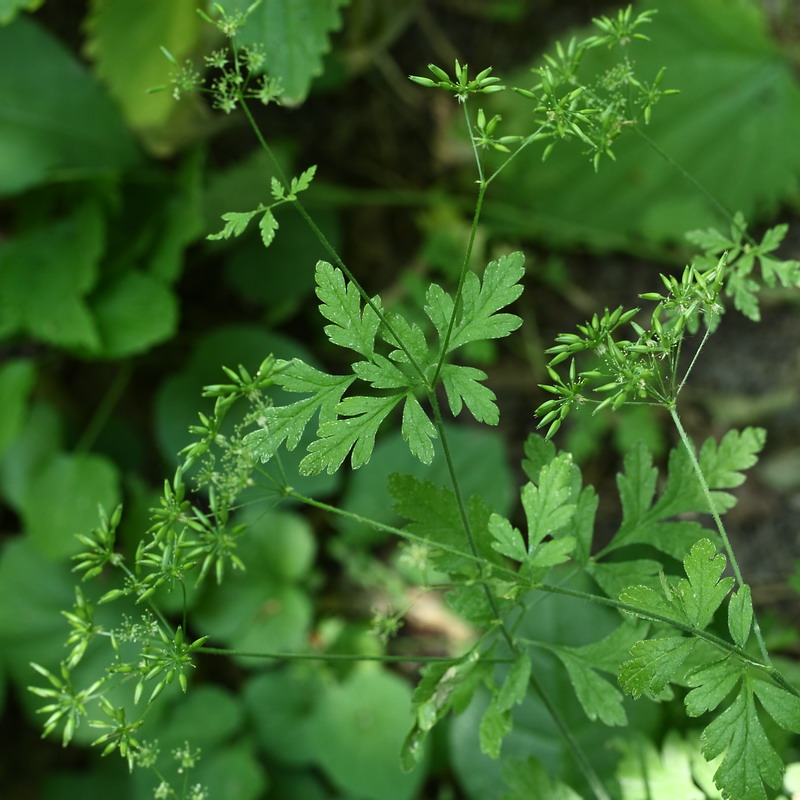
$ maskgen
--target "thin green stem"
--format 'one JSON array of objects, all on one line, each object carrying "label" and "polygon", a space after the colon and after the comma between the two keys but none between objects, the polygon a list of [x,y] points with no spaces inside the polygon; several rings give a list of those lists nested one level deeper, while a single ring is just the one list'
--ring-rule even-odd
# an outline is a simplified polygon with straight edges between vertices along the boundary
[{"label": "thin green stem", "polygon": [[[419,376],[425,386],[429,385],[423,370],[393,327],[384,313],[375,303],[347,266],[335,248],[304,207],[296,197],[290,202],[312,231],[335,264],[356,288],[363,301],[376,315]],[[240,97],[240,103],[247,119],[261,147],[265,151],[272,162],[278,176],[284,185],[289,185],[283,170],[255,120],[244,97]],[[436,385],[434,380],[430,385]]]},{"label": "thin green stem", "polygon": [[692,358],[690,363],[680,383],[674,393],[674,400],[676,400],[687,380],[703,348],[711,334],[711,330],[706,328],[704,335]]},{"label": "thin green stem", "polygon": [[460,310],[460,302],[464,284],[468,271],[483,205],[484,198],[487,187],[487,183],[481,179],[479,188],[468,241],[464,256],[454,299],[453,308],[445,335],[441,345],[439,357],[433,377],[430,382],[430,387],[435,387],[445,362],[457,314]]},{"label": "thin green stem", "polygon": [[80,437],[74,449],[75,454],[89,451],[102,430],[125,389],[131,376],[132,368],[130,362],[126,361],[120,365],[112,381],[104,393],[89,422]]},{"label": "thin green stem", "polygon": [[757,244],[742,226],[741,227],[730,210],[693,175],[664,150],[642,130],[639,125],[634,125],[633,130],[665,161],[673,168],[720,213],[746,238],[751,245]]},{"label": "thin green stem", "polygon": [[487,185],[497,178],[500,173],[507,168],[512,161],[531,144],[539,139],[544,126],[540,126],[539,129],[525,138],[516,150],[514,150],[486,180]]},{"label": "thin green stem", "polygon": [[[407,540],[423,544],[433,549],[463,558],[481,565],[484,559],[472,553],[465,552],[421,536],[418,536],[400,528],[379,522],[360,515],[303,495],[288,487],[284,495],[302,503],[357,522],[368,526],[397,536]],[[492,564],[492,571],[514,578],[518,578],[518,572],[500,565]]]},{"label": "thin green stem", "polygon": [[554,720],[592,791],[598,800],[611,800],[600,779],[571,730],[534,672],[532,672],[529,679],[529,683],[533,687]]},{"label": "thin green stem", "polygon": [[[556,705],[551,700],[534,672],[529,679],[530,684],[541,699],[560,731],[578,766],[598,800],[611,800],[598,776]],[[435,420],[458,508],[464,532],[471,552],[478,562],[479,574],[483,575],[484,564],[480,558],[475,537],[460,487],[457,474],[450,450],[446,431],[437,398],[432,392],[431,401]],[[484,592],[501,634],[512,653],[516,654],[520,653],[520,648],[502,617],[497,601],[488,584],[482,583]]]},{"label": "thin green stem", "polygon": [[[745,584],[737,560],[725,528],[720,516],[715,507],[711,492],[696,455],[694,447],[685,430],[673,403],[668,407],[669,413],[689,456],[693,469],[708,503],[709,510],[722,540],[737,583],[742,588]],[[756,616],[753,620],[753,629],[763,660],[769,666],[771,662]]]}]

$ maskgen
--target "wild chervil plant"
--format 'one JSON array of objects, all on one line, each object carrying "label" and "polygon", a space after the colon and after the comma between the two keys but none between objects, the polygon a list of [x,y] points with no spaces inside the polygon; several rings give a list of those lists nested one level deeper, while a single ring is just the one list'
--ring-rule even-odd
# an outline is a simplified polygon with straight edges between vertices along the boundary
[{"label": "wild chervil plant", "polygon": [[[301,360],[267,357],[256,372],[224,368],[227,382],[204,389],[215,405],[191,430],[194,436],[152,519],[130,566],[116,546],[119,508],[87,537],[74,569],[86,580],[111,572],[120,581],[92,603],[77,586],[75,607],[66,612],[69,652],[57,675],[36,665],[51,687],[31,690],[47,701],[45,734],[60,730],[65,745],[85,722],[102,732],[95,744],[120,753],[131,766],[155,768],[154,745],[140,740],[138,730],[160,694],[176,682],[185,693],[197,653],[232,654],[187,635],[186,591],[211,576],[222,583],[229,569],[246,569],[236,549],[247,531],[235,514],[261,481],[268,504],[280,497],[373,525],[414,545],[417,558],[430,562],[444,578],[449,603],[481,633],[459,657],[407,658],[426,663],[413,698],[414,723],[399,758],[410,769],[421,757],[427,735],[451,712],[461,712],[481,685],[491,697],[480,721],[480,748],[496,759],[514,723],[514,710],[531,692],[543,702],[582,774],[582,788],[600,800],[620,796],[618,784],[603,779],[562,713],[559,699],[546,692],[537,665],[546,652],[557,658],[587,718],[599,726],[627,726],[628,716],[622,693],[662,703],[680,693],[688,718],[702,718],[701,753],[714,762],[714,782],[724,798],[760,800],[781,786],[784,765],[774,737],[778,729],[800,733],[800,693],[771,661],[722,518],[736,500],[727,490],[740,485],[764,444],[764,431],[753,427],[693,446],[678,415],[679,395],[708,336],[718,325],[726,300],[756,321],[761,286],[798,286],[800,264],[774,256],[787,228],[779,225],[753,241],[741,216],[731,218],[731,234],[697,230],[688,237],[704,251],[678,277],[662,275],[662,289],[641,296],[653,309],[605,309],[572,332],[558,335],[550,353],[548,399],[535,412],[545,436],[531,435],[525,445],[525,484],[520,491],[525,531],[461,489],[444,417],[467,410],[478,423],[498,424],[499,408],[484,371],[458,362],[466,344],[510,336],[523,321],[508,309],[523,291],[524,255],[513,251],[490,262],[480,276],[468,270],[485,195],[492,182],[523,150],[541,141],[545,157],[561,140],[577,139],[596,169],[626,129],[639,130],[664,94],[661,72],[650,81],[637,75],[625,47],[651,19],[652,11],[634,15],[630,8],[596,20],[597,35],[559,47],[536,72],[534,86],[515,90],[531,103],[533,130],[524,134],[502,134],[501,119],[473,106],[482,96],[506,90],[487,68],[474,76],[458,61],[452,74],[435,65],[415,83],[453,93],[461,106],[475,160],[478,190],[471,232],[454,292],[432,283],[425,294],[424,324],[386,308],[378,295],[370,298],[306,211],[300,197],[313,181],[315,166],[289,181],[277,166],[270,197],[253,210],[224,214],[224,228],[211,239],[238,236],[256,219],[266,247],[279,229],[273,208],[291,204],[331,254],[316,265],[316,292],[327,338],[352,359],[344,374],[329,374]],[[627,453],[618,483],[623,518],[613,536],[602,546],[593,539],[598,499],[568,452],[560,452],[551,441],[570,412],[581,404],[616,410],[629,403],[650,403],[667,409],[682,442],[670,453],[663,483],[644,443]],[[388,489],[405,528],[373,522],[295,491],[281,453],[305,445],[301,474],[334,473],[348,461],[354,470],[368,463],[385,420],[398,415],[407,449],[423,464],[444,458],[451,483],[448,489],[407,475],[392,475]],[[194,67],[176,65],[175,91],[203,90],[226,113],[241,107],[266,153],[273,156],[249,109],[248,101],[280,102],[280,87],[268,78],[255,79],[260,53],[237,45],[237,33],[247,14],[229,15],[220,8],[213,22],[231,43],[206,60],[215,73],[205,90]],[[575,599],[617,611],[617,627],[601,640],[578,647],[521,635],[519,626],[542,594]],[[543,768],[532,751],[528,760],[507,762],[507,798],[578,796]],[[618,64],[596,84],[580,78],[583,56],[598,46],[619,52]],[[89,650],[105,646],[109,657],[98,675],[77,687],[73,676]],[[156,797],[202,797],[202,787],[174,789],[160,773]],[[177,625],[161,607],[165,591],[183,593],[183,613]],[[100,621],[97,607],[115,603],[122,609],[116,622]],[[276,387],[298,399],[280,405],[271,398]],[[182,763],[188,769],[196,757],[188,744]],[[571,580],[583,572],[597,591]],[[500,155],[499,165],[489,169],[486,151]],[[714,528],[706,529],[696,517],[710,513]],[[130,701],[120,702],[119,686],[130,688]],[[293,655],[248,653],[268,659]]]}]

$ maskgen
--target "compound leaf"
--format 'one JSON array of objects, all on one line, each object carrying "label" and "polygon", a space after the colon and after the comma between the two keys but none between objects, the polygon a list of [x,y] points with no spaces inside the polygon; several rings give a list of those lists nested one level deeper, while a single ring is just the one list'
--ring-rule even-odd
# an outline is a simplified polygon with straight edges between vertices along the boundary
[{"label": "compound leaf", "polygon": [[572,496],[573,464],[571,454],[562,453],[541,469],[538,478],[538,486],[530,482],[523,487],[521,495],[523,507],[525,511],[528,529],[528,548],[532,554],[546,535],[554,533],[567,524],[571,519],[576,507],[574,503],[569,502]]},{"label": "compound leaf", "polygon": [[675,677],[678,671],[697,643],[697,639],[677,636],[645,640],[635,643],[631,649],[633,658],[621,664],[618,675],[619,682],[624,691],[636,698],[644,694],[655,696],[661,693]]},{"label": "compound leaf", "polygon": [[410,393],[406,396],[403,412],[401,432],[411,451],[422,463],[428,464],[432,461],[434,454],[433,440],[437,435],[435,427],[414,395]]},{"label": "compound leaf", "polygon": [[704,756],[710,760],[724,753],[724,757],[714,776],[715,782],[724,795],[739,800],[766,800],[765,783],[774,789],[780,786],[784,768],[783,763],[767,737],[757,712],[751,678],[745,677],[741,689],[732,703],[706,727],[700,737]]},{"label": "compound leaf", "polygon": [[692,688],[685,697],[685,704],[688,715],[695,717],[699,716],[718,707],[738,683],[743,673],[742,664],[727,656],[722,659],[705,665],[694,670],[687,676],[687,683]]},{"label": "compound leaf", "polygon": [[[519,252],[514,252],[488,264],[481,280],[472,271],[465,276],[461,298],[461,308],[459,317],[453,327],[447,349],[447,353],[468,342],[503,337],[516,330],[523,321],[516,315],[497,312],[518,298],[524,288],[519,282],[524,273],[524,256]],[[428,289],[425,310],[439,333],[440,341],[444,342],[454,306],[453,299],[436,284]]]},{"label": "compound leaf", "polygon": [[[368,359],[372,360],[374,349],[374,341],[380,322],[378,315],[368,306],[361,308],[361,297],[355,284],[351,282],[345,283],[345,278],[341,270],[324,261],[318,261],[315,273],[317,286],[316,293],[320,301],[320,313],[333,324],[325,326],[324,330],[330,341],[342,347],[352,349]],[[377,303],[377,297],[372,301]]]},{"label": "compound leaf", "polygon": [[273,241],[277,232],[279,225],[271,210],[267,208],[264,212],[259,222],[259,228],[262,241],[265,247],[268,247]]},{"label": "compound leaf", "polygon": [[523,538],[519,530],[511,525],[507,519],[497,514],[492,514],[489,523],[489,530],[495,540],[491,546],[500,553],[523,564],[527,559],[528,555]]},{"label": "compound leaf", "polygon": [[401,394],[384,397],[351,396],[341,401],[336,409],[341,418],[322,423],[318,431],[319,438],[310,444],[308,453],[300,463],[300,470],[303,475],[315,474],[325,470],[329,473],[336,472],[352,449],[351,462],[353,469],[357,469],[369,461],[375,443],[375,439],[379,426],[401,399]]},{"label": "compound leaf", "polygon": [[450,364],[445,364],[440,373],[446,392],[451,412],[456,416],[460,413],[464,403],[477,421],[492,425],[496,425],[499,421],[499,412],[496,402],[496,397],[493,391],[479,382],[486,379],[487,375],[482,371],[472,367]]},{"label": "compound leaf", "polygon": [[252,454],[262,462],[269,461],[284,440],[288,450],[293,450],[297,445],[307,425],[318,411],[320,425],[336,420],[336,411],[343,394],[354,380],[354,376],[330,376],[297,359],[289,361],[277,360],[275,367],[275,383],[290,392],[310,393],[309,397],[286,406],[270,407],[265,411],[266,427],[248,434],[244,437],[244,444]]},{"label": "compound leaf", "polygon": [[567,670],[572,685],[579,701],[588,718],[593,721],[599,719],[604,725],[619,726],[627,724],[627,717],[622,702],[623,698],[621,694],[611,683],[596,672],[592,664],[582,657],[578,648],[550,647]]},{"label": "compound leaf", "polygon": [[728,627],[734,641],[741,647],[745,645],[750,633],[753,617],[753,608],[750,587],[745,585],[732,595],[728,607]]},{"label": "compound leaf", "polygon": [[[392,474],[389,479],[388,490],[394,501],[393,508],[397,514],[410,521],[407,527],[408,531],[431,542],[432,546],[440,544],[451,550],[463,552],[464,556],[445,551],[433,553],[437,567],[446,572],[473,576],[476,571],[475,560],[467,556],[468,548],[457,501],[451,490],[407,475]],[[468,507],[469,520],[475,532],[488,528],[491,513],[483,503],[473,496]],[[498,564],[501,559],[493,549],[486,536],[480,536],[476,538],[477,555],[483,560]]]},{"label": "compound leaf", "polygon": [[259,209],[247,212],[227,212],[221,215],[225,223],[222,230],[214,234],[210,234],[206,238],[210,240],[214,240],[227,239],[233,237],[237,237],[245,231],[249,223],[258,212],[259,214]]},{"label": "compound leaf", "polygon": [[[711,489],[735,488],[745,480],[742,471],[751,467],[757,462],[757,455],[763,448],[766,438],[766,431],[762,428],[748,427],[742,431],[730,430],[718,444],[711,438],[704,443],[699,456],[700,467]],[[733,496],[725,492],[716,491],[711,494],[718,512],[726,511],[737,502]]]},{"label": "compound leaf", "polygon": [[676,586],[677,595],[675,603],[680,603],[687,621],[696,628],[705,629],[711,621],[712,617],[727,595],[735,580],[731,577],[719,579],[727,563],[724,555],[716,552],[714,545],[706,538],[696,543],[684,560],[684,568],[688,579],[681,579]]}]

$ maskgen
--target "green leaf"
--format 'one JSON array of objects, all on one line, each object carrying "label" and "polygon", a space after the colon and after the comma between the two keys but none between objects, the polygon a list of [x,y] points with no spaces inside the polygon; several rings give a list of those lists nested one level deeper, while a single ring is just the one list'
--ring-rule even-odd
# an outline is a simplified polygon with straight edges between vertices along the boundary
[{"label": "green leaf", "polygon": [[594,670],[593,665],[581,656],[576,648],[552,647],[551,649],[566,668],[577,697],[588,718],[593,721],[599,719],[603,724],[611,726],[622,726],[627,724],[627,717],[622,702],[623,698],[621,694],[613,685]]},{"label": "green leaf", "polygon": [[717,608],[721,605],[733,585],[734,581],[732,577],[720,578],[726,566],[726,559],[724,555],[716,552],[714,545],[706,538],[696,543],[684,560],[684,567],[688,580],[682,578],[676,585],[677,597],[673,604],[676,608],[679,603],[684,612],[686,620],[693,626],[702,630],[709,625]]},{"label": "green leaf", "polygon": [[324,470],[331,474],[339,468],[352,449],[351,464],[355,470],[368,462],[373,450],[378,429],[383,421],[398,403],[403,395],[391,395],[387,397],[375,397],[355,396],[346,398],[339,403],[336,412],[344,418],[322,423],[318,431],[319,438],[310,444],[308,453],[300,463],[301,474],[315,474]]},{"label": "green leaf", "polygon": [[316,173],[317,165],[313,165],[302,172],[298,178],[292,178],[290,192],[292,195],[296,195],[308,189]]},{"label": "green leaf", "polygon": [[[498,312],[518,298],[524,289],[519,282],[524,274],[524,255],[517,251],[488,264],[481,280],[475,273],[469,272],[465,276],[461,298],[461,311],[452,331],[447,353],[469,342],[504,337],[522,325],[521,317],[511,314]],[[453,307],[453,299],[434,283],[427,293],[426,312],[436,328],[443,344]]]},{"label": "green leaf", "polygon": [[[409,324],[404,317],[396,313],[387,313],[386,318],[393,331],[388,331],[388,326],[383,327],[380,334],[383,339],[397,348],[389,354],[391,358],[400,363],[410,363],[406,350],[422,372],[431,362],[428,345],[423,332],[416,323]],[[405,350],[401,349],[393,333],[397,335]]]},{"label": "green leaf", "polygon": [[74,56],[32,19],[22,16],[6,27],[0,27],[0,196],[17,193],[61,176],[70,178],[113,175],[139,163],[139,153],[115,106],[100,90]]},{"label": "green leaf", "polygon": [[35,227],[0,247],[0,319],[5,324],[4,335],[19,331],[27,333],[39,340],[63,347],[95,351],[99,344],[97,331],[85,298],[96,283],[100,261],[105,245],[105,224],[97,204],[89,202],[81,205],[70,215],[61,220],[47,223],[46,228]]},{"label": "green leaf", "polygon": [[499,412],[496,402],[496,397],[493,391],[479,382],[485,380],[488,376],[482,371],[472,367],[450,364],[445,364],[442,368],[440,375],[445,388],[450,409],[454,416],[460,414],[464,403],[476,420],[491,425],[496,425],[499,421]]},{"label": "green leaf", "polygon": [[694,648],[698,640],[690,637],[669,637],[645,640],[634,644],[630,651],[633,658],[623,663],[620,667],[618,676],[619,682],[624,691],[636,698],[644,694],[655,696],[661,693],[675,677],[684,662]]},{"label": "green leaf", "polygon": [[744,647],[750,635],[750,629],[753,623],[753,601],[750,595],[750,588],[746,583],[738,592],[734,592],[728,604],[728,629],[731,633],[731,637],[740,647]]},{"label": "green leaf", "polygon": [[244,444],[252,454],[262,462],[268,461],[275,453],[280,444],[285,441],[288,450],[293,450],[299,442],[308,423],[318,412],[320,425],[334,421],[337,417],[337,410],[343,394],[354,380],[354,376],[330,376],[297,359],[291,361],[277,360],[275,382],[289,392],[312,393],[309,397],[286,406],[272,406],[265,411],[265,428],[248,434],[244,438]]},{"label": "green leaf", "polygon": [[573,462],[570,454],[564,452],[540,470],[537,486],[528,482],[521,491],[522,502],[526,517],[528,530],[528,548],[531,555],[535,556],[536,549],[545,536],[554,534],[571,520],[576,507],[574,503],[569,502],[572,498]]},{"label": "green leaf", "polygon": [[737,274],[732,274],[726,285],[726,293],[733,297],[735,308],[750,319],[756,322],[760,321],[761,317],[757,294],[759,287],[757,282],[744,276]]},{"label": "green leaf", "polygon": [[403,411],[401,432],[412,453],[424,464],[430,464],[434,456],[434,449],[432,440],[437,437],[436,429],[414,395],[409,393],[406,397]]},{"label": "green leaf", "polygon": [[744,672],[742,663],[728,656],[719,660],[708,663],[692,671],[687,677],[687,684],[692,687],[685,697],[686,712],[689,716],[696,717],[713,710],[725,699],[739,682]]},{"label": "green leaf", "polygon": [[510,711],[501,709],[495,696],[484,713],[481,719],[479,731],[481,751],[493,759],[499,758],[503,739],[512,730],[512,720]]},{"label": "green leaf", "polygon": [[30,11],[34,11],[43,4],[44,0],[0,0],[0,25],[6,25],[12,21],[22,10]]},{"label": "green leaf", "polygon": [[544,766],[536,759],[532,757],[524,761],[518,758],[504,758],[503,773],[503,779],[509,791],[502,796],[502,800],[531,800],[531,798],[547,798],[547,800],[580,800],[579,796],[571,788],[560,782],[553,783],[550,778]]},{"label": "green leaf", "polygon": [[[718,444],[711,438],[704,443],[699,456],[700,467],[711,489],[735,488],[745,480],[742,471],[754,466],[757,461],[757,454],[762,450],[766,440],[766,431],[762,428],[749,427],[740,432],[735,430],[729,431]],[[717,512],[726,511],[734,505],[736,501],[734,497],[724,492],[712,492]]]},{"label": "green leaf", "polygon": [[517,655],[511,668],[507,674],[497,694],[496,699],[497,706],[500,711],[505,711],[522,702],[527,694],[529,681],[532,668],[530,656],[527,651],[522,651]]},{"label": "green leaf", "polygon": [[[320,313],[334,324],[325,326],[325,332],[332,343],[354,350],[371,361],[374,351],[374,341],[380,321],[376,313],[368,306],[361,310],[361,297],[355,285],[351,281],[346,284],[341,270],[324,261],[318,261],[315,272],[317,287],[316,293],[320,301]],[[372,302],[378,303],[378,298],[374,298]]]},{"label": "green leaf", "polygon": [[[666,67],[664,86],[680,90],[680,94],[658,102],[645,134],[715,197],[724,197],[726,206],[767,217],[793,193],[800,170],[800,154],[783,132],[800,129],[800,88],[763,7],[749,3],[731,7],[726,0],[672,0],[668,3],[647,2],[643,7],[659,9],[649,42],[631,42],[629,57],[640,77],[649,83],[662,67]],[[545,163],[541,161],[543,146],[528,147],[494,183],[482,218],[504,237],[543,237],[551,243],[585,243],[604,249],[626,249],[640,253],[644,242],[657,243],[680,240],[685,230],[715,224],[716,211],[698,194],[687,193],[685,181],[671,163],[657,157],[644,137],[623,136],[615,149],[616,161],[604,161],[597,175],[588,176],[581,142],[558,144]],[[485,105],[486,115],[500,113],[509,129],[523,129],[532,111],[531,102],[508,92],[493,96]],[[586,80],[593,87],[618,60],[617,52],[597,47],[584,58]],[[508,83],[525,87],[531,84],[530,65],[524,65]],[[756,116],[749,112],[768,92],[769,99]],[[753,147],[743,154],[740,142],[753,142]],[[727,135],[735,127],[737,141]]]},{"label": "green leaf", "polygon": [[623,791],[621,800],[706,800],[707,795],[696,786],[693,776],[690,746],[674,731],[670,731],[665,738],[660,753],[646,737],[637,737],[630,740],[621,740],[619,745],[624,755],[617,768],[617,777]]},{"label": "green leaf", "polygon": [[[676,558],[681,558],[696,541],[710,534],[693,521],[669,521],[671,517],[690,512],[708,513],[708,503],[683,445],[675,448],[669,454],[667,482],[661,495],[653,501],[658,473],[652,465],[652,456],[644,444],[640,443],[624,459],[624,473],[618,476],[618,484],[623,510],[623,521],[618,532],[602,553],[610,552],[624,546],[637,543],[648,544]],[[720,489],[737,487],[744,479],[740,472],[755,463],[755,454],[763,447],[765,434],[762,429],[748,428],[741,432],[729,431],[718,444],[711,438],[704,443],[699,456],[701,468],[711,489],[716,511],[722,513],[735,503],[735,498]]]},{"label": "green leaf", "polygon": [[399,368],[385,357],[377,353],[372,356],[372,361],[365,361],[355,362],[352,366],[354,372],[360,379],[370,383],[374,389],[398,389],[410,387],[409,377]]},{"label": "green leaf", "polygon": [[174,293],[159,280],[146,273],[131,269],[110,286],[101,291],[93,300],[92,305],[101,342],[101,354],[108,358],[119,358],[143,352],[168,339],[174,334],[178,321],[178,304]]},{"label": "green leaf", "polygon": [[715,775],[715,782],[725,795],[742,800],[767,800],[764,784],[776,789],[780,786],[784,768],[782,761],[767,737],[757,713],[752,682],[745,678],[741,689],[732,703],[706,727],[701,736],[704,757],[710,760],[724,753],[724,757]]},{"label": "green leaf", "polygon": [[489,530],[495,540],[492,544],[493,548],[502,554],[521,563],[526,562],[528,557],[527,550],[522,536],[519,530],[511,525],[507,519],[497,514],[492,514],[489,523]]},{"label": "green leaf", "polygon": [[[389,480],[389,492],[394,500],[394,510],[402,517],[410,521],[408,531],[423,538],[430,540],[436,565],[445,572],[475,576],[477,568],[473,559],[446,552],[436,553],[435,544],[441,544],[468,555],[469,549],[457,501],[451,490],[407,475],[392,474]],[[483,531],[488,527],[491,512],[478,498],[472,497],[468,506],[468,515],[474,531]],[[499,564],[500,558],[492,548],[487,536],[476,536],[476,545],[480,559]]]},{"label": "green leaf", "polygon": [[266,209],[259,222],[259,228],[262,242],[265,247],[269,247],[273,241],[279,226],[277,221],[270,209]]},{"label": "green leaf", "polygon": [[396,675],[383,670],[354,670],[343,683],[331,685],[319,699],[313,718],[312,741],[315,760],[343,796],[364,798],[373,797],[388,800],[412,800],[419,795],[420,786],[426,775],[425,758],[410,772],[402,772],[397,756],[412,720],[410,710],[411,693],[406,681]]},{"label": "green leaf", "polygon": [[0,408],[2,412],[0,416],[0,456],[17,435],[24,423],[27,398],[32,388],[36,375],[35,367],[30,360],[12,359],[0,364]]},{"label": "green leaf", "polygon": [[217,233],[208,235],[206,238],[210,240],[217,240],[240,236],[246,229],[250,221],[255,215],[259,213],[259,209],[247,212],[229,212],[222,214],[222,218],[225,222],[223,229]]},{"label": "green leaf", "polygon": [[98,455],[70,455],[62,454],[52,459],[29,483],[25,492],[21,512],[29,536],[39,551],[51,559],[60,559],[77,552],[81,546],[74,535],[87,532],[98,525],[98,504],[107,510],[115,508],[120,500],[117,471],[111,462]]},{"label": "green leaf", "polygon": [[[322,73],[324,55],[330,48],[329,38],[332,32],[338,30],[341,24],[341,8],[348,0],[264,0],[250,15],[246,24],[237,37],[241,44],[257,44],[263,47],[266,59],[265,70],[270,77],[280,79],[283,91],[282,102],[289,105],[299,104],[307,97],[313,79]],[[251,4],[251,0],[230,0],[225,5],[226,12],[245,11]]]},{"label": "green leaf", "polygon": [[176,104],[171,92],[147,92],[151,88],[169,83],[172,68],[158,46],[166,48],[181,65],[197,46],[201,25],[194,0],[173,0],[167,3],[156,0],[142,0],[133,4],[126,0],[93,0],[85,23],[88,35],[86,49],[95,64],[96,73],[107,86],[132,128],[147,132],[164,125],[174,112]]}]

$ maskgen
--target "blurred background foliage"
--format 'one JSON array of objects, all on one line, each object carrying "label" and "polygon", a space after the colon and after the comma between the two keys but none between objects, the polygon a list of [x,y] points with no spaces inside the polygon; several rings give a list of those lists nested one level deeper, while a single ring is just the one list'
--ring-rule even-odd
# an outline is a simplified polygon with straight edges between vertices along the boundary
[{"label": "blurred background foliage", "polygon": [[[97,525],[97,507],[125,502],[124,539],[132,549],[148,525],[147,512],[203,404],[200,388],[221,378],[220,365],[256,367],[268,352],[335,367],[313,303],[313,264],[324,253],[302,222],[281,208],[279,237],[267,252],[254,233],[233,241],[205,242],[223,212],[251,208],[264,199],[272,172],[241,116],[212,113],[201,99],[147,91],[169,83],[171,67],[158,48],[197,62],[220,42],[196,14],[197,0],[0,0],[0,702],[2,709],[0,783],[7,798],[152,797],[153,778],[39,738],[29,661],[56,666],[67,626],[59,612],[73,602],[69,558],[78,548],[74,535]],[[432,61],[447,67],[455,56],[524,88],[544,48],[615,5],[597,0],[263,0],[242,35],[265,46],[267,71],[284,84],[286,107],[253,110],[290,174],[320,164],[307,206],[367,288],[412,315],[430,280],[452,280],[468,233],[475,178],[457,107],[448,99],[406,81]],[[470,357],[489,373],[505,414],[498,431],[455,423],[453,442],[465,488],[502,514],[511,513],[519,459],[544,375],[542,352],[552,337],[604,304],[635,303],[635,293],[657,287],[657,273],[689,260],[684,231],[723,223],[716,208],[675,168],[632,134],[596,175],[578,147],[558,147],[544,164],[536,151],[517,160],[490,193],[476,248],[476,266],[513,245],[529,255],[524,332],[506,346],[474,349]],[[188,737],[204,754],[192,778],[207,785],[213,798],[487,798],[498,784],[501,766],[479,754],[475,730],[481,701],[436,736],[427,760],[412,774],[401,773],[396,755],[409,725],[410,674],[368,663],[356,667],[206,658],[186,700],[168,703],[148,725],[166,757]],[[709,193],[758,224],[798,216],[800,165],[800,10],[789,0],[640,0],[637,8],[660,8],[647,43],[635,43],[635,58],[645,75],[667,66],[665,85],[682,91],[657,107],[648,135]],[[197,629],[221,645],[248,650],[442,654],[456,652],[468,635],[443,606],[410,615],[400,637],[387,645],[369,626],[374,607],[402,608],[415,573],[413,553],[395,552],[373,528],[261,507],[241,552],[249,571],[190,597]],[[715,354],[720,364],[731,358],[740,380],[704,369],[688,418],[699,429],[770,419],[783,445],[768,452],[760,474],[761,502],[739,505],[742,530],[765,529],[777,563],[765,565],[762,602],[780,600],[794,552],[786,543],[786,518],[800,495],[797,306],[776,293],[763,335],[744,355],[736,346],[753,328],[727,327]],[[385,479],[395,471],[445,483],[440,464],[423,474],[393,433],[385,435],[369,467],[352,475],[298,479],[297,490],[390,523]],[[658,452],[667,444],[660,420],[642,409],[614,421],[587,417],[565,431],[566,441],[601,486],[613,473],[616,452],[643,438]],[[522,757],[538,742],[549,767],[564,774],[564,752],[541,708],[531,700],[506,747]],[[556,631],[591,634],[606,623],[560,602],[543,606]],[[526,132],[529,112],[511,93],[484,104],[503,116],[504,133]],[[600,747],[597,728],[576,719],[576,731],[588,748]],[[654,736],[666,722],[645,709],[635,725]],[[791,629],[775,621],[773,635],[788,651],[797,645]],[[603,80],[604,52],[592,51],[593,67]],[[250,0],[228,0],[226,10],[245,9]]]}]

